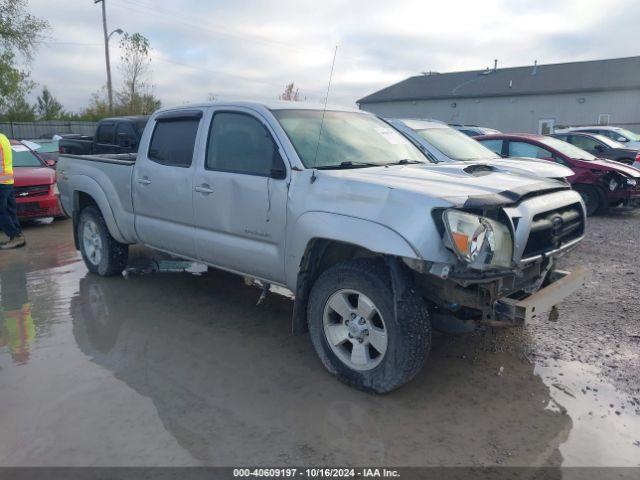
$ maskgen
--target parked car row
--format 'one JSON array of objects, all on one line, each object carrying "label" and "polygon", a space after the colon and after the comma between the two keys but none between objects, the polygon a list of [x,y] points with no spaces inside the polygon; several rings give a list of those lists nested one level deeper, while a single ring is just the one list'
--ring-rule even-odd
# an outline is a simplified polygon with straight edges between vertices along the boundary
[{"label": "parked car row", "polygon": [[610,160],[599,158],[569,143],[553,137],[533,134],[495,134],[476,137],[478,141],[495,152],[508,157],[532,157],[561,164],[570,168],[574,174],[567,177],[573,188],[580,193],[584,200],[588,216],[602,209],[619,206],[637,206],[640,202],[640,171],[630,166]]},{"label": "parked car row", "polygon": [[[387,119],[388,123],[400,131],[434,161],[439,162],[464,161],[504,167],[545,177],[566,179],[582,197],[589,215],[606,208],[620,206],[640,206],[640,170],[631,166],[635,162],[640,162],[640,151],[632,149],[598,133],[572,132],[549,135],[495,133],[471,136],[462,135],[460,128],[453,128],[437,120]],[[552,169],[552,165],[561,168]]]}]

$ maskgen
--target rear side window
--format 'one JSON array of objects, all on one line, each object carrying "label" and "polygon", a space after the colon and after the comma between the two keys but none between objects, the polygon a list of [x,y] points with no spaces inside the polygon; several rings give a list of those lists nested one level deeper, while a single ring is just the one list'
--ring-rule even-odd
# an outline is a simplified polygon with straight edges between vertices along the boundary
[{"label": "rear side window", "polygon": [[571,137],[570,143],[571,143],[579,148],[589,151],[590,150],[595,150],[597,145],[600,145],[600,143],[590,137],[584,136],[575,135]]},{"label": "rear side window", "polygon": [[253,175],[270,176],[272,169],[279,169],[283,168],[280,157],[270,134],[262,123],[252,116],[243,113],[221,112],[214,115],[209,135],[206,160],[206,169],[231,172]]},{"label": "rear side window", "polygon": [[500,155],[502,154],[503,140],[495,139],[486,140],[481,140],[480,143],[492,151]]},{"label": "rear side window", "polygon": [[546,158],[552,158],[553,154],[549,151],[545,149],[532,144],[521,142],[513,141],[509,143],[509,157],[524,157],[545,159]]},{"label": "rear side window", "polygon": [[161,164],[188,168],[192,162],[196,136],[199,124],[199,119],[195,118],[177,118],[158,121],[155,127],[150,144],[148,154],[149,159]]},{"label": "rear side window", "polygon": [[136,133],[135,133],[131,124],[122,122],[117,125],[116,131],[116,135],[117,143],[121,144],[122,139],[121,137],[123,134],[126,135],[126,139],[129,145],[133,145],[133,144],[137,143]]},{"label": "rear side window", "polygon": [[108,144],[112,145],[115,144],[114,138],[115,136],[115,125],[112,121],[108,123],[102,123],[99,127],[97,133],[97,137],[96,139],[97,143]]}]

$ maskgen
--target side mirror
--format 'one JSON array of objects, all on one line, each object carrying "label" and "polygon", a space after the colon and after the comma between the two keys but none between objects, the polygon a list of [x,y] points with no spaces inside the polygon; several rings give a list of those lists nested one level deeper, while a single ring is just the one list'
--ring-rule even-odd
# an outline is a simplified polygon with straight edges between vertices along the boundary
[{"label": "side mirror", "polygon": [[628,142],[628,139],[624,137],[621,136],[616,139],[619,142],[624,143]]},{"label": "side mirror", "polygon": [[46,161],[45,159],[45,164],[49,167],[55,167],[57,162],[55,160],[51,159],[47,159]]},{"label": "side mirror", "polygon": [[286,178],[286,170],[283,168],[272,168],[270,171],[270,176],[271,178],[280,180]]}]

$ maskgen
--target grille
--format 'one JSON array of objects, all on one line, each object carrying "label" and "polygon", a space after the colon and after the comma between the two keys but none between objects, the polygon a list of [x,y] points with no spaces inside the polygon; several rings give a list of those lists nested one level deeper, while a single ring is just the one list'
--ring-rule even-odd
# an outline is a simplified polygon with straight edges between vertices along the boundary
[{"label": "grille", "polygon": [[559,248],[583,235],[584,231],[584,220],[580,204],[574,204],[563,208],[541,213],[534,216],[530,233],[523,255],[524,258],[535,256]]},{"label": "grille", "polygon": [[17,203],[17,212],[18,216],[28,217],[39,216],[47,216],[49,213],[48,209],[44,208],[41,208],[37,202],[31,203]]},{"label": "grille", "polygon": [[34,185],[36,186],[18,187],[14,187],[14,194],[16,198],[32,197],[36,196],[40,196],[48,194],[50,187],[49,185]]}]

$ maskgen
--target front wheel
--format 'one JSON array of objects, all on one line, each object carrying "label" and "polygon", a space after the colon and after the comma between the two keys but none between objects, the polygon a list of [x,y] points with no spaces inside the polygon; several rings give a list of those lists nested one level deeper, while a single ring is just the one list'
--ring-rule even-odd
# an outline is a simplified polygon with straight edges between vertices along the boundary
[{"label": "front wheel", "polygon": [[84,207],[80,213],[77,228],[77,237],[79,241],[81,254],[88,270],[102,276],[111,276],[119,274],[126,268],[128,257],[128,245],[117,242],[110,234],[100,211],[94,206]]},{"label": "front wheel", "polygon": [[601,207],[601,202],[600,197],[597,190],[593,187],[589,185],[577,185],[573,187],[581,196],[585,204],[587,216],[590,216],[596,213]]},{"label": "front wheel", "polygon": [[325,271],[314,284],[309,298],[308,319],[310,336],[315,349],[325,367],[342,381],[355,387],[380,393],[385,393],[395,389],[412,379],[421,369],[425,361],[430,347],[431,327],[426,307],[421,298],[414,294],[402,298],[402,306],[397,306],[388,270],[383,262],[373,259],[357,259],[340,263]]}]

